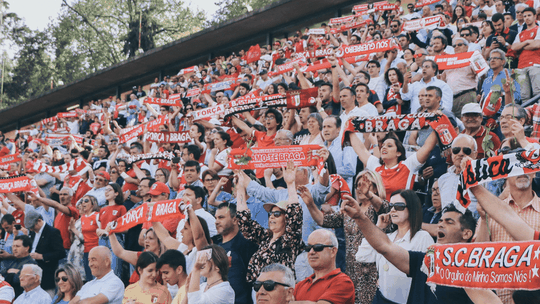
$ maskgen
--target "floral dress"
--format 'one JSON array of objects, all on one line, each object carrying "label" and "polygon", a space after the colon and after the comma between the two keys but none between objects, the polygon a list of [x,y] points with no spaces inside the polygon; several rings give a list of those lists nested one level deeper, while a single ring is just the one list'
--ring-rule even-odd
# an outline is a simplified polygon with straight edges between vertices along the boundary
[{"label": "floral dress", "polygon": [[286,213],[286,222],[285,233],[271,244],[272,233],[269,229],[265,229],[258,223],[251,218],[251,212],[248,210],[239,211],[236,216],[239,220],[239,227],[245,238],[253,242],[258,245],[258,249],[253,255],[250,260],[247,271],[247,281],[251,283],[255,281],[263,267],[276,263],[282,264],[294,270],[294,262],[303,249],[302,232],[303,213],[299,203],[294,203],[287,206]]},{"label": "floral dress", "polygon": [[[324,214],[322,227],[327,228],[338,228],[343,227],[345,232],[346,242],[346,269],[345,273],[350,277],[354,284],[355,288],[355,303],[360,303],[364,304],[372,303],[377,287],[378,272],[376,267],[376,263],[361,263],[356,261],[356,253],[364,237],[360,230],[353,219],[341,213]],[[376,223],[379,215],[389,212],[388,203],[385,199],[378,213],[371,204],[365,214],[374,223]]]},{"label": "floral dress", "polygon": [[80,217],[75,223],[75,227],[78,231],[78,235],[74,235],[73,241],[68,254],[67,259],[68,262],[74,265],[74,266],[80,273],[82,278],[86,278],[84,266],[83,262],[84,246],[84,240],[80,238],[82,235],[82,230]]}]

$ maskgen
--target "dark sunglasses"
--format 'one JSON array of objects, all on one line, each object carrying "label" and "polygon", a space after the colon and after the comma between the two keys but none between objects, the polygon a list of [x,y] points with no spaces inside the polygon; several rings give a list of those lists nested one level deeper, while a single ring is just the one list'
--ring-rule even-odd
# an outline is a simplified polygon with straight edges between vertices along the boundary
[{"label": "dark sunglasses", "polygon": [[462,37],[466,37],[470,36],[470,34],[462,33],[461,35]]},{"label": "dark sunglasses", "polygon": [[459,154],[462,149],[465,155],[470,155],[472,153],[472,149],[468,147],[453,147],[452,149],[452,153],[457,155],[458,154]]},{"label": "dark sunglasses", "polygon": [[466,45],[463,43],[458,43],[453,46],[455,48],[456,47],[460,47]]},{"label": "dark sunglasses", "polygon": [[88,199],[83,199],[82,202],[87,203],[91,201]]},{"label": "dark sunglasses", "polygon": [[274,280],[267,280],[262,282],[260,281],[256,281],[253,283],[253,287],[256,292],[258,292],[263,285],[265,287],[263,288],[267,291],[272,291],[275,289],[276,285],[280,285],[286,287],[291,287],[283,283],[272,281]]},{"label": "dark sunglasses", "polygon": [[64,277],[58,278],[59,277],[55,278],[56,283],[58,283],[61,279],[63,282],[67,282],[68,281],[68,277]]},{"label": "dark sunglasses", "polygon": [[324,250],[324,248],[329,248],[334,247],[333,245],[317,244],[313,245],[306,245],[304,249],[305,249],[306,252],[310,252],[312,248],[315,252],[320,252]]},{"label": "dark sunglasses", "polygon": [[391,210],[393,208],[397,211],[404,211],[407,207],[406,203],[400,202],[396,203],[389,203],[389,209]]},{"label": "dark sunglasses", "polygon": [[272,211],[268,213],[269,217],[272,215],[276,218],[279,217],[285,213],[283,211],[279,211],[279,210],[277,211]]},{"label": "dark sunglasses", "polygon": [[117,171],[111,171],[111,174],[117,174]]}]

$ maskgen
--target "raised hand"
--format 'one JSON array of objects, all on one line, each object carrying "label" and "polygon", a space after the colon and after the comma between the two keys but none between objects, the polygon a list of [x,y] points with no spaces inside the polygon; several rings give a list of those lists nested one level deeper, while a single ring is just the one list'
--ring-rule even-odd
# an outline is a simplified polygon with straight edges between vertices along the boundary
[{"label": "raised hand", "polygon": [[367,218],[363,212],[362,211],[359,204],[355,199],[348,195],[344,195],[344,199],[342,203],[341,210],[341,212],[347,215],[353,219],[358,219],[362,220]]},{"label": "raised hand", "polygon": [[295,182],[296,174],[297,167],[294,166],[294,162],[291,160],[290,159],[287,163],[287,166],[282,168],[283,170],[283,176],[284,180],[287,184],[291,184]]}]

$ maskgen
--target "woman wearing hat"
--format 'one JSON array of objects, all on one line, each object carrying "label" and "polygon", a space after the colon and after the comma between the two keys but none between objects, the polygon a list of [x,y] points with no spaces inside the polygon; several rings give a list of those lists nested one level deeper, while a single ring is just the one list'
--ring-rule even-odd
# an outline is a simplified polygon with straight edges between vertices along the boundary
[{"label": "woman wearing hat", "polygon": [[295,180],[296,168],[290,160],[286,168],[283,169],[283,176],[288,188],[289,200],[276,203],[266,203],[262,206],[269,214],[268,229],[264,229],[260,224],[251,219],[251,214],[246,202],[246,192],[244,186],[244,181],[249,178],[243,171],[239,171],[238,175],[237,190],[237,217],[239,221],[239,227],[246,238],[258,245],[258,249],[253,255],[248,266],[247,281],[251,283],[255,281],[259,275],[261,269],[266,266],[275,263],[283,264],[294,270],[294,263],[298,254],[303,250],[302,233],[303,214],[296,191]]}]

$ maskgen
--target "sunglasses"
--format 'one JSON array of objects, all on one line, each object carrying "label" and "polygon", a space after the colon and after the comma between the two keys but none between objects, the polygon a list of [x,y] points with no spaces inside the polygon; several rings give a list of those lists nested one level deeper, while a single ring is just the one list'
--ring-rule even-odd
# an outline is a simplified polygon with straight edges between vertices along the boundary
[{"label": "sunglasses", "polygon": [[283,211],[279,211],[279,210],[277,211],[272,211],[268,213],[269,215],[269,217],[273,215],[275,218],[279,217],[285,213]]},{"label": "sunglasses", "polygon": [[324,250],[324,248],[331,248],[335,246],[331,245],[319,244],[309,245],[309,244],[305,246],[304,249],[306,252],[310,252],[312,248],[315,252],[320,252]]},{"label": "sunglasses", "polygon": [[63,282],[67,282],[68,281],[68,277],[64,277],[58,278],[59,277],[55,278],[56,283],[58,283],[61,279]]},{"label": "sunglasses", "polygon": [[119,172],[116,171],[111,171],[111,174],[115,174]]},{"label": "sunglasses", "polygon": [[466,45],[462,43],[458,43],[453,46],[454,48],[463,46]]},{"label": "sunglasses", "polygon": [[91,201],[88,199],[83,199],[82,201],[83,203],[87,203]]},{"label": "sunglasses", "polygon": [[396,211],[404,211],[407,207],[406,203],[400,202],[396,203],[389,203],[389,205],[390,211],[393,207]]},{"label": "sunglasses", "polygon": [[468,37],[471,35],[469,34],[464,33],[460,35],[463,37]]},{"label": "sunglasses", "polygon": [[272,291],[275,289],[276,285],[280,285],[285,287],[289,287],[289,286],[283,283],[272,281],[274,280],[267,280],[262,282],[260,281],[256,281],[253,283],[253,287],[256,292],[258,292],[263,285],[265,287],[263,288],[267,291]]},{"label": "sunglasses", "polygon": [[456,155],[460,153],[461,150],[463,150],[463,153],[466,155],[470,155],[472,153],[472,149],[468,147],[453,147],[452,149],[452,153]]}]

